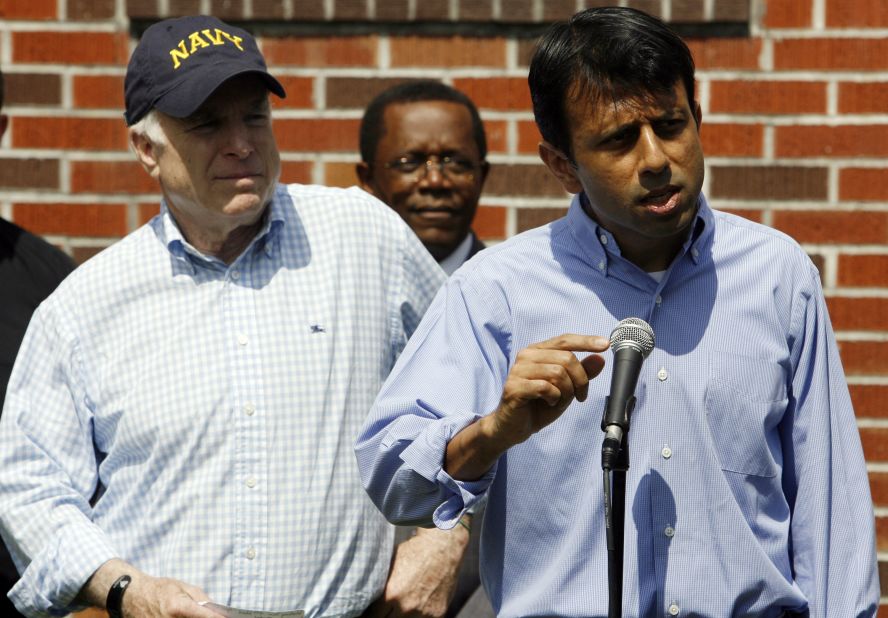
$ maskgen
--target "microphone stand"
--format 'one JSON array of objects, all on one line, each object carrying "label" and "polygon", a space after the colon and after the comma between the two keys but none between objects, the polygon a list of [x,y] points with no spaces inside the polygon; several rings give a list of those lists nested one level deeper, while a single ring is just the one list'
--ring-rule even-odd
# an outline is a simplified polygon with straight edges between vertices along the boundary
[{"label": "microphone stand", "polygon": [[609,432],[606,436],[602,448],[602,460],[605,518],[608,558],[608,618],[622,618],[622,592],[623,578],[626,483],[626,472],[629,468],[628,430],[630,416],[635,404],[634,396],[627,401],[625,427],[622,432],[622,439],[617,442]]}]

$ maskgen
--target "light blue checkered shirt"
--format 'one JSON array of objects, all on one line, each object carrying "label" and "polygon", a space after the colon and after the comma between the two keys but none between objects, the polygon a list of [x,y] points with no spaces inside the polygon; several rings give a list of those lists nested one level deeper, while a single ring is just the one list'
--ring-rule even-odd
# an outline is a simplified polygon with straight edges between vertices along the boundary
[{"label": "light blue checkered shirt", "polygon": [[10,595],[18,607],[32,614],[62,612],[95,569],[112,557],[121,557],[152,575],[175,578],[202,587],[213,600],[231,606],[266,610],[305,609],[308,616],[356,616],[383,588],[392,548],[392,530],[362,491],[351,446],[381,384],[445,276],[408,227],[388,208],[360,190],[280,185],[270,207],[266,227],[232,265],[204,257],[187,244],[167,211],[78,269],[35,313],[14,368],[0,426],[0,518],[4,537],[23,576]]},{"label": "light blue checkered shirt", "polygon": [[447,441],[469,422],[497,407],[508,371],[520,349],[563,333],[608,335],[620,319],[633,316],[648,320],[656,335],[656,347],[642,367],[629,437],[623,607],[625,618],[681,615],[711,618],[780,616],[784,610],[809,608],[811,618],[874,616],[879,599],[871,498],[856,424],[816,270],[797,244],[781,233],[730,215],[711,211],[703,198],[693,232],[660,283],[622,257],[613,236],[585,215],[575,197],[566,218],[486,250],[455,273],[437,297],[382,390],[356,446],[363,478],[372,498],[394,522],[432,521],[445,529],[485,491],[489,498],[482,531],[482,578],[500,618],[543,616],[600,617],[608,615],[607,568],[601,465],[601,417],[611,377],[610,363],[591,384],[586,402],[574,402],[557,421],[503,455],[489,475],[476,482],[455,482],[441,467]]}]

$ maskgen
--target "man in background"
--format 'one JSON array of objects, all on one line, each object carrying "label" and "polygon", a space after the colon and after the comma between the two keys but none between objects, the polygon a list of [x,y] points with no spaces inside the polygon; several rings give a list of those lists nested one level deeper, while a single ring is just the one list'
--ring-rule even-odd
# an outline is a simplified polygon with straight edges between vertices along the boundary
[{"label": "man in background", "polygon": [[[488,170],[486,133],[477,108],[467,95],[434,79],[406,82],[392,87],[377,95],[366,108],[360,127],[360,149],[362,161],[355,166],[361,187],[387,204],[401,216],[448,275],[485,247],[471,228]],[[394,570],[387,584],[387,594],[397,594],[399,586],[415,585],[412,579],[436,565],[422,563],[424,551],[413,560],[405,559],[414,553],[412,545],[425,536],[439,539],[442,557],[461,565],[458,579],[449,587],[439,587],[434,596],[438,605],[452,595],[447,610],[447,617],[476,618],[493,615],[479,578],[480,521],[483,516],[483,503],[462,516],[459,526],[450,531],[399,526],[395,535],[396,552],[400,553],[404,574]]]},{"label": "man in background", "polygon": [[381,93],[366,108],[360,128],[360,149],[362,160],[356,168],[361,187],[392,207],[415,232],[427,249],[449,275],[484,247],[471,228],[489,168],[485,130],[476,106],[464,93],[437,81],[423,80],[400,84]]},{"label": "man in background", "polygon": [[351,445],[376,393],[445,276],[401,218],[363,190],[279,184],[280,158],[272,127],[269,93],[286,96],[249,33],[208,16],[163,20],[147,28],[131,57],[125,80],[125,115],[131,144],[145,171],[158,182],[163,198],[159,215],[79,268],[34,313],[13,370],[0,428],[0,528],[22,575],[10,594],[18,608],[30,616],[58,615],[85,606],[105,608],[111,616],[217,618],[212,603],[249,610],[304,610],[306,618],[352,618],[362,614],[385,587],[394,533],[362,491]]},{"label": "man in background", "polygon": [[[74,268],[74,263],[67,255],[40,238],[5,220],[0,217],[0,289],[2,296],[0,303],[0,410],[5,397],[7,385],[15,358],[32,314],[37,307]],[[4,544],[0,543],[0,616],[20,616],[6,595],[19,577]],[[8,116],[0,112],[0,140],[8,127]],[[0,71],[0,111],[4,101],[5,88],[3,76]]]}]

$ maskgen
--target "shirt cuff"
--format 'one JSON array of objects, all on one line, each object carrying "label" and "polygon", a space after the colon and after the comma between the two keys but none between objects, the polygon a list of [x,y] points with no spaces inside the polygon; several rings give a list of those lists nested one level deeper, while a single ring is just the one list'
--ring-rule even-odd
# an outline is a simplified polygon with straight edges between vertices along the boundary
[{"label": "shirt cuff", "polygon": [[442,469],[447,445],[452,438],[466,427],[481,418],[478,414],[461,413],[449,416],[432,423],[412,441],[400,456],[406,465],[416,473],[439,486],[445,495],[445,501],[437,507],[433,514],[433,523],[440,529],[450,529],[454,527],[463,513],[482,498],[495,476],[497,468],[496,464],[480,478],[474,481],[461,481],[455,479]]}]

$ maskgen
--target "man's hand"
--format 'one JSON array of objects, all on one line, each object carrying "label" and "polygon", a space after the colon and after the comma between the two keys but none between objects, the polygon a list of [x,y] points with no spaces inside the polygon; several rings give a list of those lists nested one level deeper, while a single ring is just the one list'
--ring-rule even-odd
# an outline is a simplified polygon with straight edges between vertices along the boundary
[{"label": "man's hand", "polygon": [[363,618],[442,618],[446,613],[449,602],[455,590],[458,572],[469,538],[468,531],[460,525],[451,530],[427,529],[417,529],[416,535],[397,546],[383,596],[372,604],[364,614]]},{"label": "man's hand", "polygon": [[[587,397],[589,380],[598,375],[605,364],[603,358],[594,352],[604,352],[610,345],[606,337],[564,334],[527,347],[519,352],[506,380],[500,404],[494,412],[462,430],[448,443],[444,468],[454,479],[471,480],[480,478],[508,448],[522,442],[557,419],[575,399],[582,401]],[[593,352],[581,360],[576,357],[575,352]]]},{"label": "man's hand", "polygon": [[152,577],[140,571],[133,566],[119,559],[112,559],[102,565],[92,576],[78,594],[78,601],[97,607],[104,608],[107,595],[113,583],[123,574],[130,575],[132,579],[123,596],[121,611],[125,618],[219,618],[219,614],[198,604],[201,601],[210,601],[209,597],[199,588],[173,579]]}]

